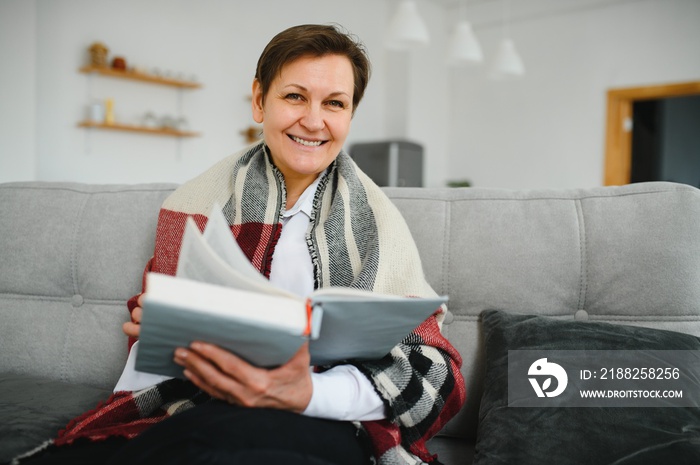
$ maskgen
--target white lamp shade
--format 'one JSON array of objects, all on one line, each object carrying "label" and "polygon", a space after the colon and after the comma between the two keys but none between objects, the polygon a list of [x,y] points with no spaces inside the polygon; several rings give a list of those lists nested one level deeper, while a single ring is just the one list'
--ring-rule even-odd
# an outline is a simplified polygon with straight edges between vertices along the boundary
[{"label": "white lamp shade", "polygon": [[483,61],[483,54],[481,46],[473,31],[471,24],[467,20],[462,20],[457,25],[453,34],[448,51],[448,62],[452,65],[458,66],[464,64],[475,63],[479,63]]},{"label": "white lamp shade", "polygon": [[525,72],[524,64],[511,39],[505,38],[501,43],[494,61],[491,76],[496,79],[522,76]]},{"label": "white lamp shade", "polygon": [[418,13],[416,2],[411,0],[402,0],[396,13],[389,24],[386,44],[387,48],[398,50],[406,50],[419,46],[423,46],[429,43],[429,35],[428,30],[423,20]]}]

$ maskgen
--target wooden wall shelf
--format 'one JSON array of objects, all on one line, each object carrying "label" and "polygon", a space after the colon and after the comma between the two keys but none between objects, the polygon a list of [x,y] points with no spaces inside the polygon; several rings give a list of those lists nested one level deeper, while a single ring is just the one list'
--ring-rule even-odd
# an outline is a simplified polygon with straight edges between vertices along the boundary
[{"label": "wooden wall shelf", "polygon": [[173,129],[161,128],[151,128],[139,126],[120,124],[107,124],[88,121],[83,121],[78,124],[79,127],[119,131],[133,132],[146,134],[179,137],[196,137],[200,135],[199,133],[190,131],[182,131]]},{"label": "wooden wall shelf", "polygon": [[132,71],[124,71],[106,67],[85,66],[79,69],[80,73],[91,74],[98,74],[116,78],[127,79],[175,87],[182,88],[202,88],[201,84],[197,82],[188,81],[161,77],[149,74]]}]

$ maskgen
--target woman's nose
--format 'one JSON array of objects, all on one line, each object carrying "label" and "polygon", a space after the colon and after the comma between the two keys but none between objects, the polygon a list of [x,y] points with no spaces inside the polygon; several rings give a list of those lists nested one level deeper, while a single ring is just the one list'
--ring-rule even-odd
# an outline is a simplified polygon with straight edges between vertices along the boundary
[{"label": "woman's nose", "polygon": [[321,109],[314,105],[311,105],[306,107],[304,114],[301,119],[300,122],[307,130],[312,131],[318,131],[322,129],[325,125],[321,112]]}]

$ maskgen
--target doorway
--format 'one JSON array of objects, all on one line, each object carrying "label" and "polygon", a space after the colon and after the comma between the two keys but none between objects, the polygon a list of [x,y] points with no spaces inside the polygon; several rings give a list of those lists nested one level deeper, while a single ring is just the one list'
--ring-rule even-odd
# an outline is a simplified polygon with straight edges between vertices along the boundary
[{"label": "doorway", "polygon": [[632,154],[631,177],[630,182],[667,181],[687,184],[700,188],[700,95],[666,98],[633,102]]},{"label": "doorway", "polygon": [[700,120],[700,81],[674,84],[608,90],[606,149],[604,185],[615,185],[658,180],[680,182],[700,187]]}]

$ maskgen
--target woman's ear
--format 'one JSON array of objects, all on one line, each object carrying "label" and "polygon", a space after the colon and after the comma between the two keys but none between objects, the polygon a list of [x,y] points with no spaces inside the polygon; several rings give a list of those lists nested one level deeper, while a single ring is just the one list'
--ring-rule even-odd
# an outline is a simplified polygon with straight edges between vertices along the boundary
[{"label": "woman's ear", "polygon": [[263,122],[263,95],[262,86],[258,79],[254,79],[252,86],[252,115],[255,122],[259,124]]}]

